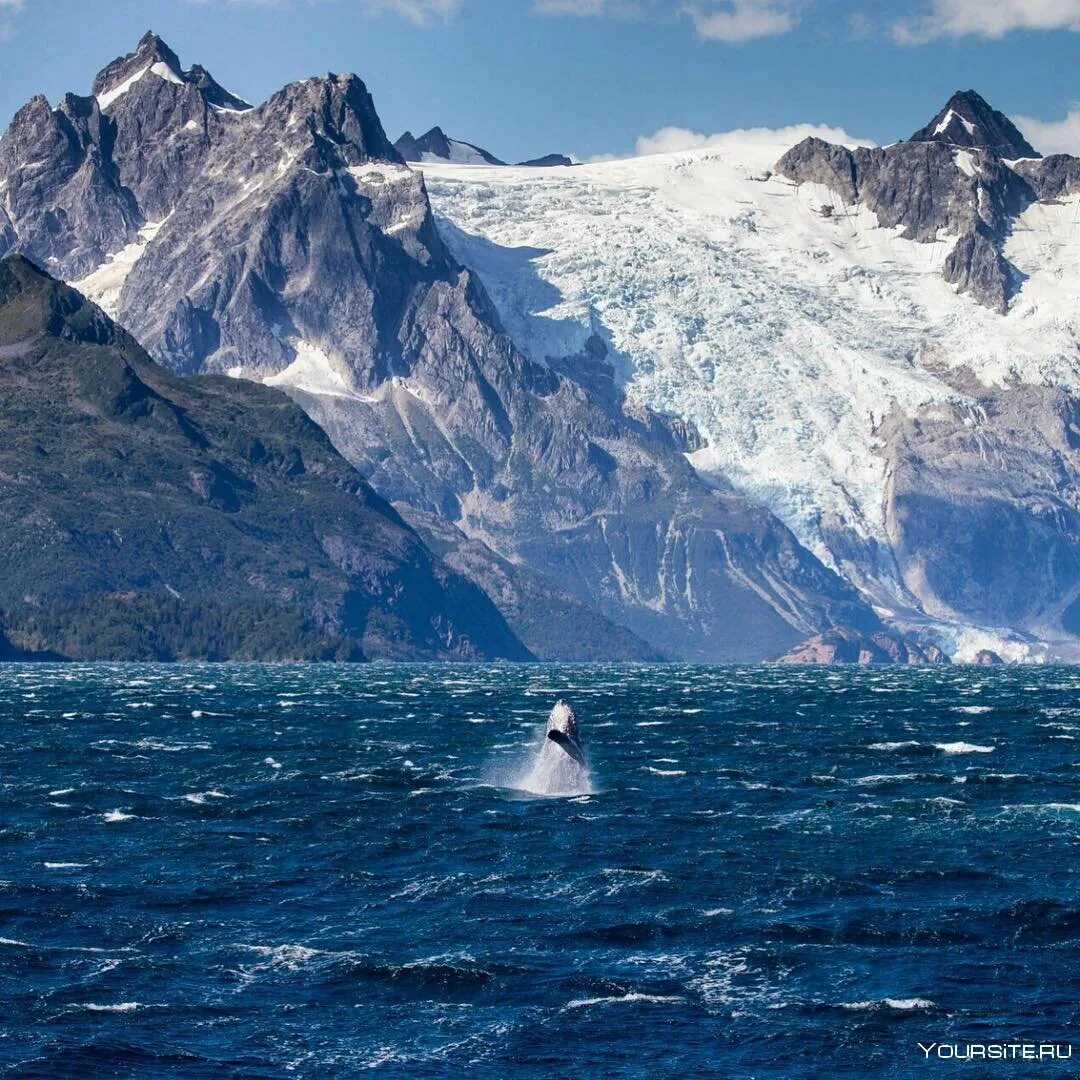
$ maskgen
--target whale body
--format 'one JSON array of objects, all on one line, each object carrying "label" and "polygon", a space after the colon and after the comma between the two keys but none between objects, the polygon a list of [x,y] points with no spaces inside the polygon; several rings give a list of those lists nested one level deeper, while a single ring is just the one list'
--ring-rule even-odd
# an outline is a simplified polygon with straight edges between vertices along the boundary
[{"label": "whale body", "polygon": [[568,704],[559,700],[549,715],[543,739],[530,769],[522,780],[521,786],[526,790],[537,794],[556,795],[588,794],[592,791],[590,775],[575,714]]}]

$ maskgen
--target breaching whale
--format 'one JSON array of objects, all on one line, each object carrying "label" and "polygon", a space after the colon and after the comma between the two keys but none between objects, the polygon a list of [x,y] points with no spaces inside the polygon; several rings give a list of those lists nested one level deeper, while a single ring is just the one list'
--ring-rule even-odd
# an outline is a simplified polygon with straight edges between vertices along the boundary
[{"label": "breaching whale", "polygon": [[543,740],[537,751],[531,767],[523,778],[520,786],[530,792],[549,795],[574,795],[592,793],[592,785],[575,714],[569,704],[559,700],[549,715]]},{"label": "breaching whale", "polygon": [[546,739],[552,741],[581,766],[586,766],[578,729],[576,716],[570,706],[560,700],[555,705],[549,717],[546,732]]}]

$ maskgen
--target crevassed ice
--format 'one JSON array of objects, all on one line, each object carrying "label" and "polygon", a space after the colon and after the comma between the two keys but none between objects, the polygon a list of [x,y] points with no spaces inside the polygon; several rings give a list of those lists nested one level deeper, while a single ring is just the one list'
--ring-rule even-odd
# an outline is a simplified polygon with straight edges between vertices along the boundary
[{"label": "crevassed ice", "polygon": [[591,164],[558,172],[421,164],[444,237],[457,257],[480,273],[510,333],[533,358],[576,355],[592,333],[604,339],[627,390],[653,408],[694,422],[709,443],[691,459],[703,473],[720,473],[777,513],[814,552],[829,562],[818,528],[819,514],[829,510],[862,535],[883,537],[884,468],[876,429],[895,404],[909,413],[922,405],[959,399],[941,370],[966,365],[990,385],[1015,380],[1079,387],[1080,227],[1066,226],[1077,200],[1055,207],[1034,206],[1018,220],[1006,253],[1030,276],[1004,318],[957,294],[941,275],[955,237],[921,245],[901,238],[899,229],[882,229],[870,211],[849,209],[827,188],[766,176],[787,145],[734,140],[721,148]]}]

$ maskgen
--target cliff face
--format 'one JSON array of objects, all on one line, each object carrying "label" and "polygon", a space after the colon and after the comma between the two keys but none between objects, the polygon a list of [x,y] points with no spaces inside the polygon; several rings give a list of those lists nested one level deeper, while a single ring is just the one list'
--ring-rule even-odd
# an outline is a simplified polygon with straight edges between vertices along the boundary
[{"label": "cliff face", "polygon": [[1080,402],[1060,389],[1017,387],[1006,390],[976,390],[972,403],[924,410],[911,417],[892,416],[884,432],[888,462],[887,529],[905,584],[931,614],[954,619],[959,612],[986,625],[1014,627],[1037,638],[1055,641],[1080,635]]}]

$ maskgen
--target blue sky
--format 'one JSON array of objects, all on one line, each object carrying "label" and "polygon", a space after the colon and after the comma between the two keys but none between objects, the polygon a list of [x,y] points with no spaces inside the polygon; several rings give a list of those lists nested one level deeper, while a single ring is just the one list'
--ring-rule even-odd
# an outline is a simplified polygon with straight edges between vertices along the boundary
[{"label": "blue sky", "polygon": [[202,62],[225,85],[256,103],[289,80],[327,71],[355,71],[367,81],[392,139],[408,126],[417,134],[435,123],[510,160],[555,151],[585,156],[632,151],[638,138],[672,125],[708,133],[749,126],[777,127],[804,122],[831,124],[881,143],[911,134],[934,114],[953,90],[973,87],[1008,114],[1032,119],[1021,125],[1040,149],[1080,151],[1080,0],[459,0],[0,0],[0,113],[4,122],[34,93],[43,92],[54,102],[66,89],[86,93],[94,74],[114,57],[131,50],[145,29],[153,28],[172,45],[186,65]]}]

